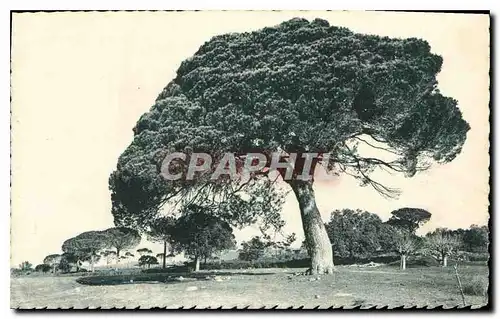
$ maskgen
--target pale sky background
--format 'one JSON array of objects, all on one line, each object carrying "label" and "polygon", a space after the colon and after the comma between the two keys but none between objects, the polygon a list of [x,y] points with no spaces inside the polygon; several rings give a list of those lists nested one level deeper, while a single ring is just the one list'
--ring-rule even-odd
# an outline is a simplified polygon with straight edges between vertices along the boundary
[{"label": "pale sky background", "polygon": [[[421,229],[422,233],[437,227],[459,228],[475,224],[486,224],[488,220],[489,112],[489,19],[488,15],[355,12],[227,12],[57,13],[14,14],[12,41],[12,165],[11,264],[16,265],[25,260],[38,265],[47,254],[59,253],[63,241],[84,231],[104,229],[113,226],[108,178],[122,152],[133,139],[132,129],[139,117],[151,107],[162,88],[173,78],[180,63],[195,53],[201,44],[218,34],[256,30],[266,26],[272,26],[294,17],[322,18],[337,26],[345,26],[356,32],[403,38],[416,37],[428,40],[433,51],[444,58],[443,68],[438,78],[441,92],[458,100],[465,119],[471,126],[463,151],[452,163],[435,167],[410,179],[387,174],[382,181],[403,191],[397,200],[386,200],[370,187],[361,188],[351,177],[343,177],[332,185],[315,183],[317,204],[325,221],[333,209],[358,208],[379,214],[385,221],[393,209],[408,206],[425,208],[432,213],[432,220]],[[302,231],[297,201],[291,195],[284,206],[285,232],[296,232],[302,241]],[[245,240],[259,232],[251,227],[237,232],[237,240]],[[141,246],[147,246],[160,253],[159,246],[144,242]]]}]

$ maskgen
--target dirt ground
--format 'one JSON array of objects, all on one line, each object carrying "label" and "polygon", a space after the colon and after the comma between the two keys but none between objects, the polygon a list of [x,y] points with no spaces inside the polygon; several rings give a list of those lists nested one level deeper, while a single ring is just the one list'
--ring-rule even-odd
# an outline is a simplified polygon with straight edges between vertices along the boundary
[{"label": "dirt ground", "polygon": [[[180,308],[178,307],[216,308],[247,307],[256,308],[277,306],[281,308],[295,307],[314,308],[369,306],[424,306],[433,307],[443,305],[447,307],[462,306],[461,296],[457,286],[453,268],[415,268],[404,271],[391,267],[362,268],[354,267],[337,267],[334,275],[324,276],[312,276],[294,275],[304,269],[265,269],[238,271],[217,280],[188,280],[168,283],[156,281],[105,286],[88,286],[75,282],[78,277],[64,276],[30,276],[11,278],[11,308],[94,308],[98,307],[107,308],[146,308],[157,307]],[[474,276],[488,277],[488,268],[484,266],[465,266],[460,270],[462,282],[465,286]],[[466,304],[479,306],[487,303],[487,297],[466,295]]]}]

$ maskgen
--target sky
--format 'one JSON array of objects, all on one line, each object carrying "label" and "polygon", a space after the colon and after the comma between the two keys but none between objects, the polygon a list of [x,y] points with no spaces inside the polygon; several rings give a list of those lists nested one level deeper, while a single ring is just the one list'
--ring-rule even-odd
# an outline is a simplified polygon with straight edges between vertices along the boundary
[{"label": "sky", "polygon": [[[37,265],[48,254],[59,253],[63,241],[84,231],[105,229],[113,226],[108,178],[116,166],[117,158],[133,139],[132,129],[139,117],[149,110],[158,94],[173,78],[181,62],[195,53],[200,45],[219,34],[257,30],[296,17],[327,19],[331,25],[347,27],[355,32],[402,38],[417,37],[429,41],[432,52],[443,56],[444,62],[438,80],[441,93],[456,98],[465,119],[471,127],[461,154],[451,163],[437,166],[410,179],[395,175],[382,176],[381,182],[400,189],[403,193],[397,200],[386,199],[370,188],[361,186],[350,177],[341,177],[333,183],[315,183],[316,202],[325,221],[333,210],[345,208],[361,209],[376,213],[384,220],[388,219],[391,211],[401,207],[420,207],[432,212],[432,219],[419,230],[423,233],[438,227],[458,228],[488,222],[489,134],[489,19],[487,15],[361,12],[278,12],[213,12],[37,13],[13,14],[12,28],[12,105],[11,265],[17,265],[26,259]],[[287,223],[284,233],[297,232],[299,244],[303,236],[297,201],[289,195],[283,208],[283,218]],[[254,226],[236,231],[237,240],[245,240],[259,232]],[[160,252],[160,247],[144,241],[141,245]]]}]

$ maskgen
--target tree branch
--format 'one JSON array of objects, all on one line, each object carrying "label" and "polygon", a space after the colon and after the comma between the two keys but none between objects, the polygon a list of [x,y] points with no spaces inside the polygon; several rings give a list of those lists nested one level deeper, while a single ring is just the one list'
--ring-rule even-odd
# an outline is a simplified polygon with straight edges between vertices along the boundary
[{"label": "tree branch", "polygon": [[[365,140],[358,137],[359,136],[355,136],[352,138],[354,138],[362,142],[363,142],[373,148],[383,150],[393,154],[401,156],[401,154],[397,152],[391,150],[391,149],[378,146],[372,144]],[[375,140],[373,137],[372,138]]]}]

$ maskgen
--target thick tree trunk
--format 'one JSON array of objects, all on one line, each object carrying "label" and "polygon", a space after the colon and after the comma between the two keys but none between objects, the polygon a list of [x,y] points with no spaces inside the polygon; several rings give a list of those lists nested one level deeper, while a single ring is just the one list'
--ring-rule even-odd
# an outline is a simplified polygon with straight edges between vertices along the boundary
[{"label": "thick tree trunk", "polygon": [[120,263],[120,248],[119,250],[117,247],[116,252],[117,263]]},{"label": "thick tree trunk", "polygon": [[447,258],[448,258],[445,254],[443,257],[443,265],[441,266],[446,267],[447,267]]},{"label": "thick tree trunk", "polygon": [[167,242],[165,239],[164,243],[163,252],[163,260],[162,265],[164,270],[166,267],[166,258],[167,246]]},{"label": "thick tree trunk", "polygon": [[334,269],[332,247],[324,223],[318,210],[315,202],[314,193],[311,181],[293,180],[288,181],[295,194],[299,204],[307,251],[311,261],[310,274],[332,274]]},{"label": "thick tree trunk", "polygon": [[195,271],[199,271],[200,269],[200,258],[197,256],[195,256]]},{"label": "thick tree trunk", "polygon": [[406,268],[406,255],[404,254],[401,255],[400,264],[400,269],[405,270]]}]

